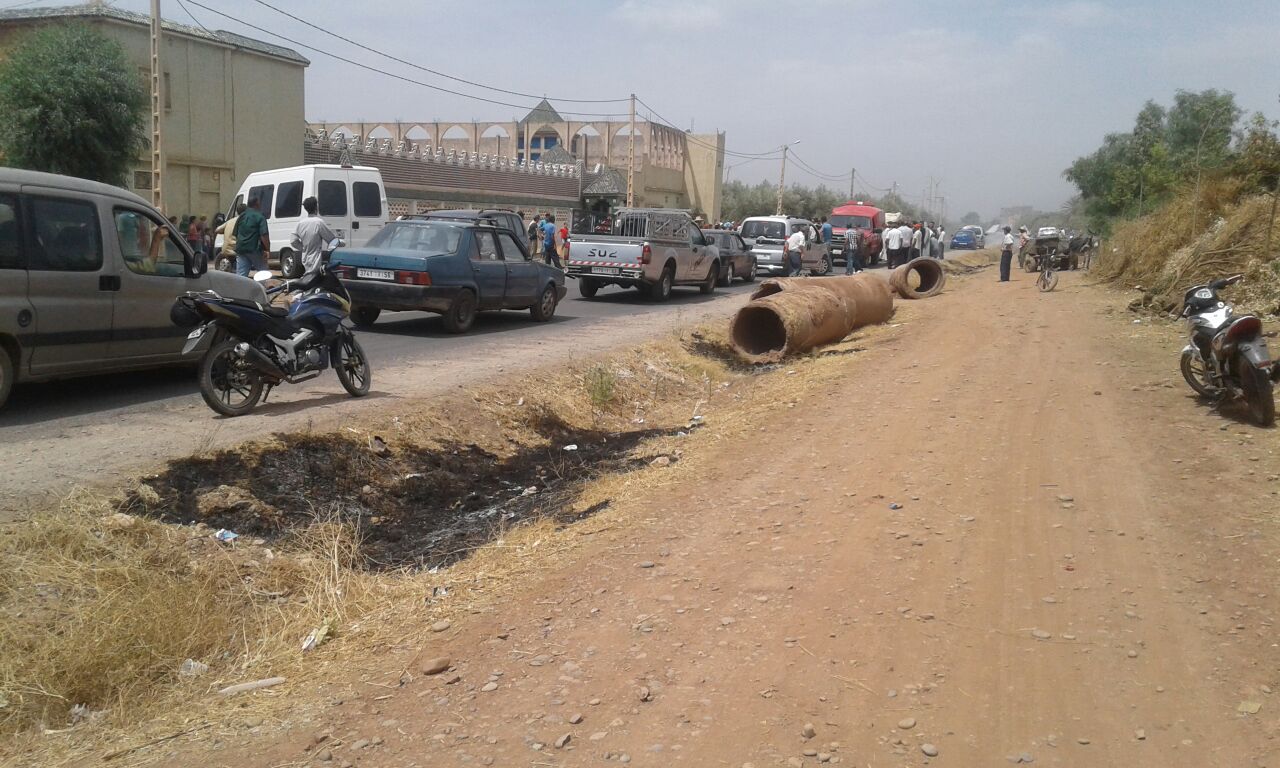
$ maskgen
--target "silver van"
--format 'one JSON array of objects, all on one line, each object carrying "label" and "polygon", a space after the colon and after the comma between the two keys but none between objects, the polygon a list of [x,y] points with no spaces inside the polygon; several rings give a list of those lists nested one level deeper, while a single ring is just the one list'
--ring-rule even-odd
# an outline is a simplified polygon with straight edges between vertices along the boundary
[{"label": "silver van", "polygon": [[8,397],[14,383],[143,368],[182,362],[181,352],[187,331],[172,324],[169,313],[176,297],[188,291],[213,290],[224,296],[266,303],[263,287],[251,280],[228,273],[208,272],[206,260],[194,254],[168,221],[151,204],[126,190],[88,180],[0,167],[0,407]]},{"label": "silver van", "polygon": [[832,265],[831,257],[820,243],[813,243],[809,233],[816,228],[809,220],[787,216],[758,216],[746,218],[738,228],[738,232],[747,243],[753,246],[752,251],[756,258],[758,272],[765,275],[786,274],[788,268],[783,259],[784,244],[788,237],[798,231],[805,235],[805,245],[802,251],[802,269],[814,275],[825,275],[831,273]]}]

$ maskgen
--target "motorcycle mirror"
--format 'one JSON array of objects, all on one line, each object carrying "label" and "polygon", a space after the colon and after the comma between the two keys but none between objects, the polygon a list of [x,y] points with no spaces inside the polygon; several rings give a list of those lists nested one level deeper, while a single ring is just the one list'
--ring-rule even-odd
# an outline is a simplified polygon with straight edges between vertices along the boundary
[{"label": "motorcycle mirror", "polygon": [[253,281],[261,283],[275,278],[272,272],[268,270],[261,270],[256,272],[252,276]]}]

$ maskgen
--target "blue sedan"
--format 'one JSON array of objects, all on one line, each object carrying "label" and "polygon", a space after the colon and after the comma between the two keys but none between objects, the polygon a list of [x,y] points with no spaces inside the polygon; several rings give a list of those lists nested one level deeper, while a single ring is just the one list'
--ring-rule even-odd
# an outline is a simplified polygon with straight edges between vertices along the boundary
[{"label": "blue sedan", "polygon": [[442,314],[446,329],[459,334],[469,330],[479,310],[528,309],[535,321],[549,321],[566,292],[562,270],[531,260],[521,241],[510,232],[486,222],[446,219],[400,220],[387,225],[362,248],[341,248],[333,252],[329,262],[351,296],[351,317],[358,327],[369,327],[385,311],[427,311]]},{"label": "blue sedan", "polygon": [[973,233],[967,230],[959,230],[953,236],[950,243],[951,250],[961,250],[965,249],[972,250],[977,250],[979,246]]}]

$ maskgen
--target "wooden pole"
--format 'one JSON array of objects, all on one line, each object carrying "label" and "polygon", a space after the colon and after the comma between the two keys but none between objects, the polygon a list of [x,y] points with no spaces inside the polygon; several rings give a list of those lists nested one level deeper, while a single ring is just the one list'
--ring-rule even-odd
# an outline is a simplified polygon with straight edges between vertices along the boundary
[{"label": "wooden pole", "polygon": [[635,206],[634,188],[635,162],[636,105],[636,98],[634,92],[630,97],[630,118],[628,148],[628,167],[626,200],[628,209]]},{"label": "wooden pole", "polygon": [[781,165],[779,182],[776,205],[776,215],[782,215],[783,211],[783,202],[786,164],[787,156],[789,149],[789,145],[784,145]]}]

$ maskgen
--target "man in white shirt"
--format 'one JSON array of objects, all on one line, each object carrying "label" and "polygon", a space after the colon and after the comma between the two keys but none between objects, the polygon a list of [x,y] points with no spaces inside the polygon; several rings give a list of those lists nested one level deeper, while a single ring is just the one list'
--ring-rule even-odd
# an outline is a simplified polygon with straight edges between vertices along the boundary
[{"label": "man in white shirt", "polygon": [[886,264],[889,269],[896,267],[900,255],[900,251],[902,244],[902,237],[900,229],[895,227],[887,228],[883,231],[884,247],[886,251]]},{"label": "man in white shirt", "polygon": [[799,276],[802,270],[803,248],[807,240],[804,228],[797,228],[787,239],[784,246],[784,257],[787,261],[786,276]]},{"label": "man in white shirt", "polygon": [[317,198],[313,196],[302,201],[307,216],[298,222],[291,237],[291,246],[300,257],[304,270],[301,279],[308,279],[319,273],[323,260],[324,247],[338,237],[317,214],[318,206]]},{"label": "man in white shirt", "polygon": [[1010,274],[1013,255],[1014,240],[1009,226],[1005,226],[1000,262],[1000,282],[1008,282],[1010,279]]},{"label": "man in white shirt", "polygon": [[945,259],[946,235],[945,226],[939,225],[937,237],[938,239],[938,258]]},{"label": "man in white shirt", "polygon": [[904,264],[908,261],[908,256],[912,235],[912,229],[909,224],[904,221],[898,228],[901,239],[899,253],[896,261],[894,267]]}]

